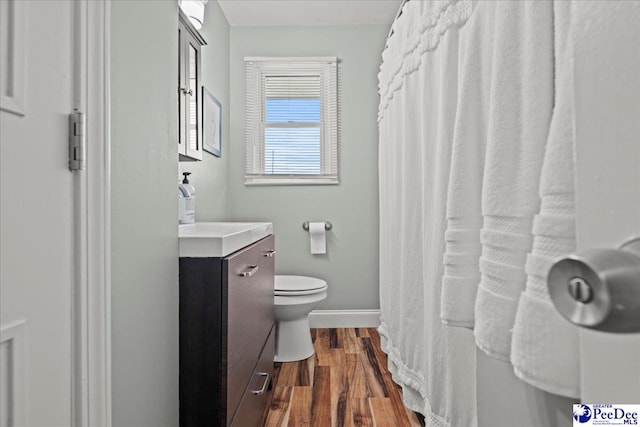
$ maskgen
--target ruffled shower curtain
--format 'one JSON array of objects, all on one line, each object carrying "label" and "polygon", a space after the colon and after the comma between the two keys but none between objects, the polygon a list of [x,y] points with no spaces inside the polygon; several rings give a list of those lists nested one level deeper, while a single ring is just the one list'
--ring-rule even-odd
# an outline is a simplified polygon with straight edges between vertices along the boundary
[{"label": "ruffled shower curtain", "polygon": [[453,129],[456,109],[459,30],[471,13],[472,5],[470,1],[413,1],[405,4],[403,14],[396,20],[393,37],[383,55],[383,65],[379,75],[381,101],[379,119],[380,223],[381,338],[383,349],[389,356],[389,368],[396,382],[403,386],[403,398],[408,407],[425,415],[427,426],[452,426],[476,426],[475,387],[475,347],[472,333],[466,329],[448,328],[440,323],[440,284],[443,271],[442,256],[444,248],[445,214]]},{"label": "ruffled shower curtain", "polygon": [[570,27],[571,1],[470,1],[466,0],[422,1],[413,0],[405,4],[383,54],[379,78],[380,105],[379,112],[380,259],[381,339],[395,381],[402,386],[405,405],[425,415],[426,426],[476,426],[476,346],[491,356],[514,364],[516,376],[543,390],[571,397],[579,397],[575,364],[569,356],[576,347],[577,331],[559,316],[549,300],[544,278],[553,258],[570,251],[575,243],[573,204],[573,138],[571,132],[570,49],[566,46]]}]

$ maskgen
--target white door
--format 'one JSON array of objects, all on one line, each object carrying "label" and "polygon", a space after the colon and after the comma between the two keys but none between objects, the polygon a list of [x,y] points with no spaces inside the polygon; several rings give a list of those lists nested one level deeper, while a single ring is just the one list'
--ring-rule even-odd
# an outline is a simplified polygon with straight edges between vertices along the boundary
[{"label": "white door", "polygon": [[[577,22],[574,27],[575,67],[575,120],[577,167],[576,187],[578,251],[594,248],[615,248],[631,236],[640,234],[640,1],[581,2],[577,1],[575,9]],[[581,329],[581,377],[582,399],[584,403],[640,403],[640,334],[613,334]]]},{"label": "white door", "polygon": [[0,426],[28,425],[33,426],[72,426],[72,370],[73,244],[73,175],[68,168],[68,114],[72,111],[73,94],[72,1],[43,1],[0,0],[0,83],[2,107],[0,114],[0,307],[2,334],[0,357]]}]

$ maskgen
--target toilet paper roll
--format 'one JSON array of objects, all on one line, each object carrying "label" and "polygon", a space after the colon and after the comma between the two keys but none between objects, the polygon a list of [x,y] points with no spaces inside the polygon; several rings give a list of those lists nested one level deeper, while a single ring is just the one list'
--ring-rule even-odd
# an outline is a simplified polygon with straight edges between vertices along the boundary
[{"label": "toilet paper roll", "polygon": [[326,254],[326,237],[325,222],[309,222],[310,248],[311,254]]}]

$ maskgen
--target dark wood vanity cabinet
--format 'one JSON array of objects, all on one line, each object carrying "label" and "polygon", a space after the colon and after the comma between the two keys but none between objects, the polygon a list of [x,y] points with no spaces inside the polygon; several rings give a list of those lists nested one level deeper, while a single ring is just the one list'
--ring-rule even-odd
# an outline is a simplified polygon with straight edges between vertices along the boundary
[{"label": "dark wood vanity cabinet", "polygon": [[269,398],[270,383],[273,376],[275,347],[273,310],[274,296],[274,236],[270,235],[224,258],[180,258],[179,300],[180,352],[179,370],[180,426],[227,426],[248,427],[257,426]]}]

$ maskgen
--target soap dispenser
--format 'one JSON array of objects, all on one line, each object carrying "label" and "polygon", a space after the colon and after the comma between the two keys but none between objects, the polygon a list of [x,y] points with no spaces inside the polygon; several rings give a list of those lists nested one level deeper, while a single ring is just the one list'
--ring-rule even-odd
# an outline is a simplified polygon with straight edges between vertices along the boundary
[{"label": "soap dispenser", "polygon": [[195,190],[194,186],[189,183],[188,176],[192,173],[188,172],[183,173],[184,178],[181,184],[179,184],[179,189],[184,197],[184,204],[185,204],[183,217],[180,219],[180,223],[190,224],[195,222]]},{"label": "soap dispenser", "polygon": [[178,219],[180,224],[184,223],[185,217],[185,200],[184,195],[181,189],[178,186]]}]

